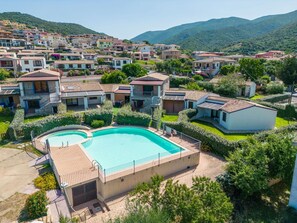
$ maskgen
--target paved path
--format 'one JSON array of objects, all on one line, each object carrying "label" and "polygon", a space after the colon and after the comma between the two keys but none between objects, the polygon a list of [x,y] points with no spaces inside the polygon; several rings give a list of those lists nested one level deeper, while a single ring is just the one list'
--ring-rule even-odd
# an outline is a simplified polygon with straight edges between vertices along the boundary
[{"label": "paved path", "polygon": [[60,214],[64,216],[71,217],[70,211],[69,211],[67,203],[64,196],[61,192],[60,190],[50,190],[52,191],[47,191],[47,196],[49,199],[49,208],[48,213],[50,217],[53,222],[59,222],[59,218]]},{"label": "paved path", "polygon": [[28,162],[32,160],[37,156],[30,154],[30,156],[25,152],[21,150],[16,149],[12,149],[0,148],[0,174],[1,178],[0,183],[0,202],[11,196],[17,192],[22,192],[26,190],[28,186],[33,182],[31,181],[38,176],[38,170],[33,167],[29,167]]},{"label": "paved path", "polygon": [[[171,178],[189,186],[192,186],[192,178],[196,176],[205,176],[210,178],[213,180],[219,175],[225,171],[225,166],[226,162],[219,157],[213,154],[209,153],[201,152],[200,157],[200,163],[196,169],[193,169],[175,176]],[[125,214],[127,210],[125,207],[127,195],[122,197],[118,198],[107,203],[111,210],[110,212],[99,213],[94,217],[88,219],[86,223],[98,223],[103,222],[101,223],[107,222],[110,218],[114,218],[121,215]]]}]

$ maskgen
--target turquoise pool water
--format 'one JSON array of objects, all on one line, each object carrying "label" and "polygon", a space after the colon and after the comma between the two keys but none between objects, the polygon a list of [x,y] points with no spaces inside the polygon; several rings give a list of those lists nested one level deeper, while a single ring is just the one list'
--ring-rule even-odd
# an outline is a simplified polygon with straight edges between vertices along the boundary
[{"label": "turquoise pool water", "polygon": [[50,146],[57,147],[62,147],[62,145],[66,146],[67,144],[70,145],[76,144],[81,142],[87,138],[87,134],[83,132],[79,131],[69,130],[65,131],[61,131],[48,135],[43,141],[45,142],[47,138],[49,141]]},{"label": "turquoise pool water", "polygon": [[90,140],[82,144],[84,148],[94,161],[95,160],[99,162],[103,169],[106,169],[106,174],[113,173],[124,169],[133,167],[133,162],[135,159],[135,165],[143,164],[154,160],[158,160],[158,156],[162,157],[181,152],[182,148],[145,129],[130,127],[122,127],[118,128],[112,128],[104,130],[100,130],[93,133],[93,138]]}]

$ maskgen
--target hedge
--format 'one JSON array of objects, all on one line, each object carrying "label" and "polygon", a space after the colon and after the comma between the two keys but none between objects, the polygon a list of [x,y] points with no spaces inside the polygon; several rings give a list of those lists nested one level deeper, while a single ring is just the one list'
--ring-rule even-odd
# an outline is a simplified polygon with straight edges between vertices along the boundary
[{"label": "hedge", "polygon": [[275,95],[267,96],[258,100],[268,102],[275,103],[281,101],[282,101],[286,100],[290,98],[290,94],[277,94]]},{"label": "hedge", "polygon": [[61,115],[49,116],[39,121],[29,123],[25,123],[22,127],[25,140],[26,139],[30,139],[32,129],[35,135],[39,135],[52,129],[57,127],[69,125],[77,125],[81,124],[81,115],[78,113],[74,113],[72,114],[67,114]]},{"label": "hedge", "polygon": [[240,147],[241,142],[239,141],[231,141],[225,140],[225,139],[210,132],[206,131],[198,126],[192,124],[188,122],[167,122],[163,124],[165,124],[168,126],[173,128],[183,133],[201,141],[202,145],[206,145],[210,147],[212,150],[221,155],[226,156],[227,156],[229,152],[233,151],[237,148]]},{"label": "hedge", "polygon": [[184,110],[178,113],[178,117],[179,115],[178,120],[180,122],[187,122],[193,117],[197,114],[197,110],[195,109],[186,109],[188,110]]},{"label": "hedge", "polygon": [[99,128],[103,127],[105,123],[104,122],[103,120],[93,120],[91,124],[91,127],[94,128]]},{"label": "hedge", "polygon": [[103,120],[106,126],[110,125],[112,123],[113,117],[113,112],[112,110],[100,109],[93,109],[95,110],[90,110],[85,112],[84,115],[84,120],[85,124],[90,125],[91,125],[92,121],[97,120]]},{"label": "hedge", "polygon": [[20,135],[21,127],[24,122],[24,118],[25,114],[24,109],[17,109],[14,116],[13,121],[11,122],[7,131],[7,135],[12,141],[17,140],[18,136]]},{"label": "hedge", "polygon": [[148,127],[150,126],[152,119],[150,115],[144,113],[134,112],[128,109],[120,109],[116,117],[116,120],[117,124],[122,125],[134,125]]}]

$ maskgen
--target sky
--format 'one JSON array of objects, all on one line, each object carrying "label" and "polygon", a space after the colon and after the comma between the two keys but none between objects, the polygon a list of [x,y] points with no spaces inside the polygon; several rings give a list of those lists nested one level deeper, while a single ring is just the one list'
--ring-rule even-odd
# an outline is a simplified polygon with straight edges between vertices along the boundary
[{"label": "sky", "polygon": [[1,5],[0,12],[18,12],[27,13],[45,20],[60,22],[68,22],[77,23],[99,32],[103,32],[109,35],[123,39],[129,39],[147,31],[163,30],[175,26],[182,24],[207,20],[215,18],[222,18],[234,16],[249,19],[254,19],[262,16],[285,13],[297,10],[297,0],[202,0],[111,0],[8,0],[2,0]]}]

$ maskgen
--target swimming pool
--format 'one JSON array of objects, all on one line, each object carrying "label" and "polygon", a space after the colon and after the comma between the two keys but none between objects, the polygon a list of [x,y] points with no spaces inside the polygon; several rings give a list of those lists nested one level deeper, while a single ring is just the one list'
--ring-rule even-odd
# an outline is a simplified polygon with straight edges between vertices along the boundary
[{"label": "swimming pool", "polygon": [[81,142],[86,139],[87,139],[87,135],[85,132],[74,130],[67,130],[65,131],[61,131],[53,133],[45,137],[42,141],[45,142],[47,138],[51,147],[62,147],[69,145],[73,145]]},{"label": "swimming pool", "polygon": [[133,167],[134,163],[138,165],[153,161],[163,157],[178,153],[184,150],[179,146],[159,136],[148,130],[134,127],[121,127],[117,128],[111,128],[94,132],[92,139],[82,144],[85,150],[93,160],[98,161],[104,170],[109,174],[129,168]]}]

